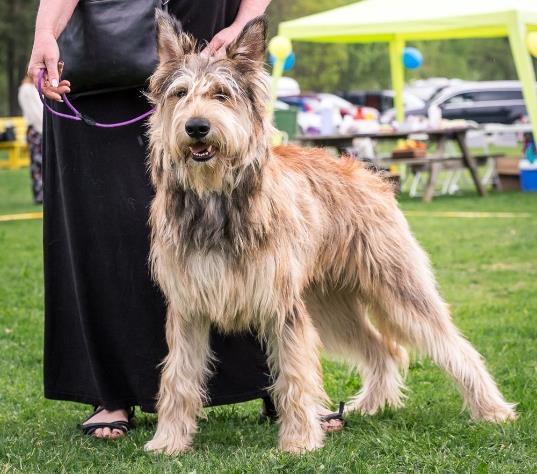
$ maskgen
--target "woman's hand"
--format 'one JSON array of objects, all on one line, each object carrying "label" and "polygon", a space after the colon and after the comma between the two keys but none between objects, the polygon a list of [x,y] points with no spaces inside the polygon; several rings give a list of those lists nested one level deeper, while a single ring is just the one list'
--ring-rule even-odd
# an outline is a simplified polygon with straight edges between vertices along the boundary
[{"label": "woman's hand", "polygon": [[70,92],[70,85],[69,81],[65,80],[60,81],[59,58],[59,50],[57,42],[52,30],[36,30],[33,47],[28,69],[28,74],[32,79],[37,88],[39,77],[40,69],[47,69],[44,78],[44,83],[42,87],[43,92],[46,97],[53,100],[61,101],[61,95]]},{"label": "woman's hand", "polygon": [[210,42],[205,49],[204,52],[212,56],[224,54],[227,47],[234,39],[236,39],[242,30],[241,26],[235,23],[217,33]]},{"label": "woman's hand", "polygon": [[270,2],[270,0],[242,0],[236,18],[232,24],[215,35],[211,41],[203,51],[203,53],[213,56],[218,55],[224,55],[228,45],[239,36],[247,22],[264,13],[267,6]]}]

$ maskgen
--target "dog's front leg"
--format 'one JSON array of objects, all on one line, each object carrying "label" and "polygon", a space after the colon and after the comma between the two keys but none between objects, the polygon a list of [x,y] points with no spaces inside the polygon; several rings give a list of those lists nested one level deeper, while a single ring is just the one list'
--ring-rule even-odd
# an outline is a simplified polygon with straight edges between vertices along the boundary
[{"label": "dog's front leg", "polygon": [[205,396],[204,387],[208,372],[208,363],[210,355],[209,342],[209,322],[201,318],[195,320],[183,318],[169,309],[167,317],[166,334],[169,352],[164,361],[157,406],[158,418],[157,430],[152,440],[145,445],[146,451],[155,451],[170,454],[178,454],[189,449],[191,445],[193,436],[197,428],[196,419],[202,408]]},{"label": "dog's front leg", "polygon": [[272,374],[276,377],[272,388],[274,400],[278,411],[280,424],[279,437],[279,448],[292,453],[301,453],[322,447],[324,435],[319,418],[319,408],[325,405],[328,399],[324,390],[319,355],[319,338],[302,301],[297,301],[293,306],[274,319],[268,334],[267,342],[268,358]]}]

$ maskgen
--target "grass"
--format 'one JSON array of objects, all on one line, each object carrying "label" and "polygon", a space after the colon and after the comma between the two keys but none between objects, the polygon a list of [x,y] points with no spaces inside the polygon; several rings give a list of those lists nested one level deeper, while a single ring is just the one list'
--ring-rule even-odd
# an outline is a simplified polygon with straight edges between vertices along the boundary
[{"label": "grass", "polygon": [[[256,424],[259,402],[208,409],[208,420],[201,422],[193,453],[175,458],[145,454],[142,447],[155,428],[155,416],[139,415],[137,428],[126,437],[115,442],[105,442],[81,436],[75,426],[90,411],[87,406],[45,400],[42,395],[42,286],[41,221],[0,223],[0,448],[0,473],[84,473],[88,472],[133,473],[195,472],[200,473],[298,472],[307,473],[371,472],[514,473],[537,472],[537,399],[537,194],[505,194],[480,199],[471,194],[460,197],[439,198],[427,205],[417,200],[402,199],[403,210],[524,212],[533,214],[531,218],[495,219],[469,219],[422,216],[409,218],[412,229],[431,255],[443,293],[452,306],[454,321],[482,353],[507,398],[519,403],[520,420],[503,426],[472,422],[461,408],[461,400],[453,384],[428,361],[414,361],[407,377],[409,395],[405,408],[397,411],[388,410],[374,417],[349,416],[346,431],[329,437],[323,450],[300,457],[285,455],[275,449],[276,427]],[[31,203],[27,170],[0,172],[0,215],[37,210]],[[326,388],[335,401],[352,395],[359,387],[359,380],[338,363],[325,361]]]}]

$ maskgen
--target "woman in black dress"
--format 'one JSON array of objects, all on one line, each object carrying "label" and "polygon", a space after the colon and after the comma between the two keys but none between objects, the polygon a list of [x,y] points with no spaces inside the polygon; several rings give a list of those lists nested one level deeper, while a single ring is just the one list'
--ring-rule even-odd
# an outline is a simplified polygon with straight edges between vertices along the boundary
[{"label": "woman in black dress", "polygon": [[[80,402],[100,407],[85,423],[87,433],[100,437],[118,437],[128,430],[128,407],[139,406],[145,411],[153,411],[159,378],[158,365],[167,351],[164,333],[165,305],[161,294],[150,278],[147,265],[148,237],[147,216],[152,193],[145,167],[146,151],[145,126],[141,123],[116,129],[99,129],[46,114],[44,124],[44,245],[45,271],[45,344],[44,367],[45,394],[47,398]],[[215,332],[212,336],[212,347],[218,359],[209,387],[210,405],[239,402],[266,396],[269,379],[264,355],[254,335],[223,336]],[[209,42],[208,51],[214,54],[233,40],[247,21],[263,12],[269,0],[171,0],[169,10],[181,20],[184,28],[200,40]],[[40,68],[47,68],[46,97],[58,101],[62,92],[69,92],[69,82],[59,80],[57,69],[59,54],[56,40],[63,30],[77,4],[78,0],[41,0],[29,72],[36,81]],[[148,104],[138,89],[81,96],[74,99],[77,108],[102,122],[116,122],[139,115],[148,110]],[[57,103],[57,111],[68,112],[64,104]]]}]

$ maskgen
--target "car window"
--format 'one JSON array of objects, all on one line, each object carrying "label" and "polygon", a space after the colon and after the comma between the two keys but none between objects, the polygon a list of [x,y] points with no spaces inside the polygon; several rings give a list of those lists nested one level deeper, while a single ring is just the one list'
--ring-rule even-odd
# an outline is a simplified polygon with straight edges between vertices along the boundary
[{"label": "car window", "polygon": [[482,91],[474,93],[474,97],[475,101],[495,101],[518,100],[522,100],[522,92],[519,90],[499,90],[495,91]]},{"label": "car window", "polygon": [[453,96],[447,99],[444,103],[444,105],[457,105],[475,102],[475,99],[474,94],[476,93],[470,92],[465,92]]},{"label": "car window", "polygon": [[468,104],[476,102],[493,102],[498,101],[519,100],[523,99],[521,90],[488,90],[484,91],[474,91],[461,93],[448,98],[444,103],[444,105],[455,105]]}]

